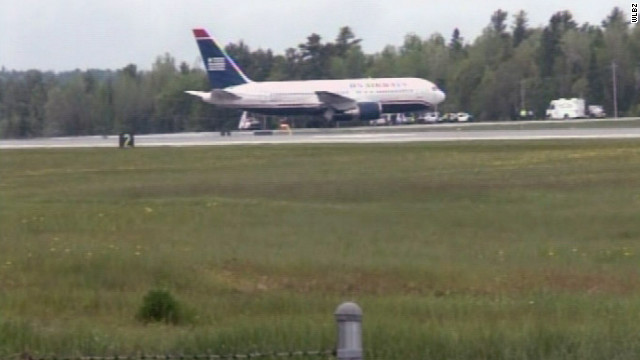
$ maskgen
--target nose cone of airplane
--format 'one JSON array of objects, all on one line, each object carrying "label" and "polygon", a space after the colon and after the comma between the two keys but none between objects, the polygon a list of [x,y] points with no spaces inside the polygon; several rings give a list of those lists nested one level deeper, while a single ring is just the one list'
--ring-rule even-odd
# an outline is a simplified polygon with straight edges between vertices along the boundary
[{"label": "nose cone of airplane", "polygon": [[438,104],[442,102],[446,99],[446,95],[445,94],[442,90],[438,89],[434,92],[434,104]]}]

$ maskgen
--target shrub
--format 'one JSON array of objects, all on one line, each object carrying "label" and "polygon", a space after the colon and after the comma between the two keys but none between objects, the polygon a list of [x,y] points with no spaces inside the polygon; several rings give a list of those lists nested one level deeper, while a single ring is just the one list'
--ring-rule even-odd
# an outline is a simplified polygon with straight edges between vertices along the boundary
[{"label": "shrub", "polygon": [[182,322],[182,314],[180,305],[170,292],[166,290],[150,290],[143,299],[142,305],[138,311],[137,315],[137,319],[145,323],[152,322],[163,322],[171,324],[178,324]]}]

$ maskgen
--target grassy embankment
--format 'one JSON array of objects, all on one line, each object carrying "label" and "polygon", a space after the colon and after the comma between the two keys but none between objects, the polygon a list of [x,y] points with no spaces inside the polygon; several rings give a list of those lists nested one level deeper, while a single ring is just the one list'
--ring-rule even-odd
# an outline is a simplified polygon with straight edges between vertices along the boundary
[{"label": "grassy embankment", "polygon": [[[343,300],[356,300],[365,310],[365,345],[368,359],[636,359],[640,353],[640,142],[584,142],[481,143],[333,146],[277,146],[188,148],[2,151],[0,155],[0,357],[27,350],[37,354],[94,355],[145,353],[214,353],[332,348],[334,341],[333,309]],[[185,325],[143,325],[134,318],[145,292],[154,288],[168,288],[187,309]]]}]

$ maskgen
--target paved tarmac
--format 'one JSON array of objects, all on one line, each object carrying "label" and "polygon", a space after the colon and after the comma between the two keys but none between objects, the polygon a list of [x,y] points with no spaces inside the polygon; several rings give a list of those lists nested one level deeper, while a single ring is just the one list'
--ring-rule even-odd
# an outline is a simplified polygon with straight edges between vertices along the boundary
[{"label": "paved tarmac", "polygon": [[[571,123],[554,121],[458,124],[404,125],[377,127],[368,127],[337,129],[314,129],[294,130],[290,133],[286,131],[276,131],[264,133],[248,131],[234,131],[231,136],[222,136],[217,132],[138,135],[135,138],[135,147],[189,146],[244,145],[275,144],[392,143],[454,141],[476,141],[568,139],[631,139],[640,138],[640,124],[636,118],[630,121],[612,120],[599,121],[589,120]],[[118,136],[96,136],[41,138],[21,140],[0,140],[0,149],[61,148],[77,148],[118,147]]]}]

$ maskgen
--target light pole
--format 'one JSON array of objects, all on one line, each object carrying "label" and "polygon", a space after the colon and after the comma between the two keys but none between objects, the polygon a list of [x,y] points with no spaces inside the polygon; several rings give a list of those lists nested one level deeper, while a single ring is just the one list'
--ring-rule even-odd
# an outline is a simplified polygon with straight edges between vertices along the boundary
[{"label": "light pole", "polygon": [[525,110],[525,88],[524,79],[521,79],[520,83],[521,87],[520,85],[521,106],[521,111],[524,110]]},{"label": "light pole", "polygon": [[616,70],[616,65],[615,61],[612,61],[612,72],[613,96],[614,114],[614,118],[618,118],[617,97],[617,91]]}]

